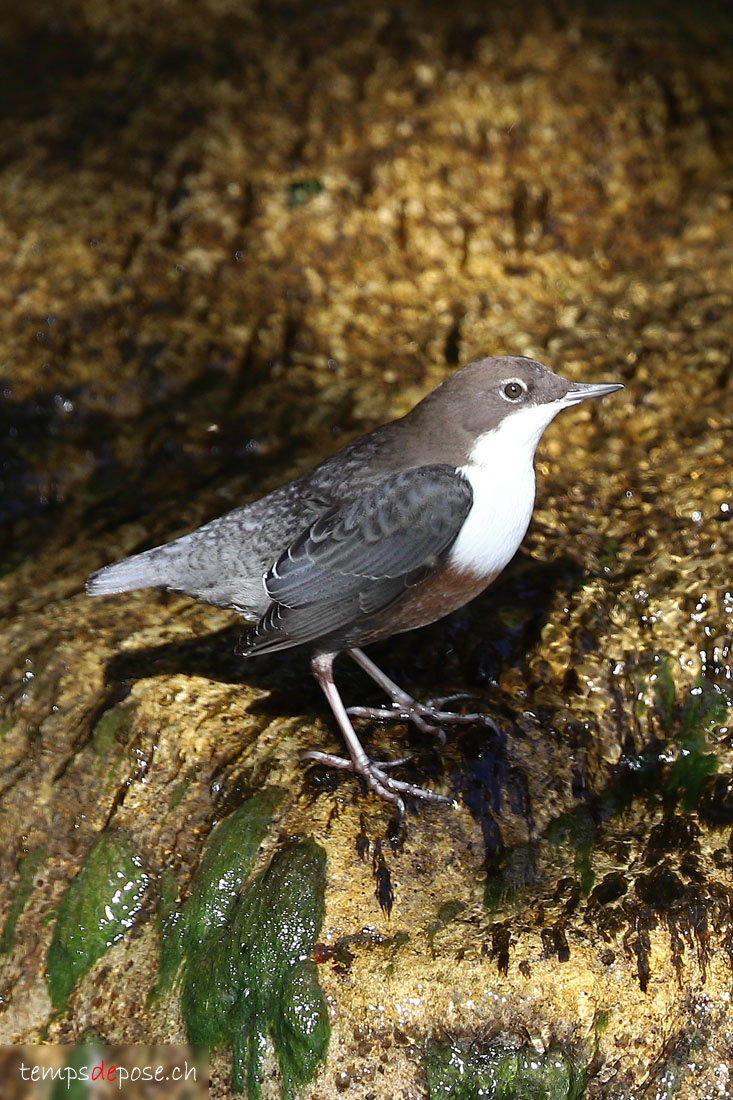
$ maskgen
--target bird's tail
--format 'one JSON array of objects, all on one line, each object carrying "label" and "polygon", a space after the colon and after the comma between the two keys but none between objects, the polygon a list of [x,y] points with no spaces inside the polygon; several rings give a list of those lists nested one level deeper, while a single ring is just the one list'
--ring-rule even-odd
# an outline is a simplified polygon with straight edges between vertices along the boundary
[{"label": "bird's tail", "polygon": [[162,586],[166,584],[161,567],[160,555],[155,552],[157,548],[115,562],[91,574],[86,581],[86,593],[91,596],[102,596],[144,588]]}]

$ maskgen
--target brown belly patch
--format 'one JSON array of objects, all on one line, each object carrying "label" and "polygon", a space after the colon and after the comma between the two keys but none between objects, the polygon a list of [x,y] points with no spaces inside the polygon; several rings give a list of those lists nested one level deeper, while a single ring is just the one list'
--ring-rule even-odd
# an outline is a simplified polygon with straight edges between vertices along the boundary
[{"label": "brown belly patch", "polygon": [[380,622],[371,628],[365,623],[365,632],[354,644],[366,644],[389,637],[394,634],[417,628],[432,623],[467,603],[484,590],[495,577],[457,570],[446,566],[434,575],[414,587],[394,607],[380,613]]}]

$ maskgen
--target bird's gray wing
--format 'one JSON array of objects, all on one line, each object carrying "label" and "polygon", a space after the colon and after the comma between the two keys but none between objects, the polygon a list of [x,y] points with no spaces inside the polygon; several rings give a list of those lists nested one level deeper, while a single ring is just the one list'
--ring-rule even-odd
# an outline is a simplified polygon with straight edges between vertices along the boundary
[{"label": "bird's gray wing", "polygon": [[344,504],[328,509],[289,545],[263,578],[271,604],[257,626],[244,635],[237,650],[246,655],[285,648],[317,640],[345,636],[347,629],[394,604],[407,590],[436,571],[456,539],[474,500],[469,482],[451,465],[431,465],[376,478]]}]

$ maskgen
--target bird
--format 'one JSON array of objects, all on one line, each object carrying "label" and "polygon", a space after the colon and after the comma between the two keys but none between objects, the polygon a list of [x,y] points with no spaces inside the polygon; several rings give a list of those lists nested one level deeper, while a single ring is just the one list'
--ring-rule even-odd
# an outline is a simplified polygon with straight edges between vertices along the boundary
[{"label": "bird", "polygon": [[[475,359],[445,379],[404,416],[368,432],[285,485],[174,540],[103,567],[90,575],[85,588],[91,597],[159,587],[236,612],[250,623],[235,652],[247,658],[300,646],[308,649],[312,673],[323,691],[346,743],[348,758],[315,750],[304,758],[356,773],[371,791],[393,804],[398,817],[405,813],[405,797],[450,801],[436,792],[396,778],[391,771],[411,758],[370,760],[355,731],[352,717],[395,718],[412,721],[420,730],[442,734],[442,726],[479,718],[443,708],[457,696],[420,704],[368,658],[362,647],[436,621],[469,602],[495,580],[516,553],[529,525],[535,498],[534,454],[543,431],[560,411],[623,388],[622,384],[571,382],[530,357],[504,356]],[[385,708],[345,707],[334,678],[334,659],[345,651],[378,685],[390,701]]]}]

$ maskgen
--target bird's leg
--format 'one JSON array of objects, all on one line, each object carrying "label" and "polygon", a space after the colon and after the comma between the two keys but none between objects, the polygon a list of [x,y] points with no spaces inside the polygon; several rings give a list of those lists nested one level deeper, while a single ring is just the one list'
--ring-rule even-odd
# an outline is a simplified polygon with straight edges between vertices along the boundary
[{"label": "bird's leg", "polygon": [[383,708],[355,707],[348,708],[347,715],[374,719],[403,720],[410,721],[420,730],[438,737],[442,744],[445,740],[445,735],[441,727],[446,724],[483,724],[498,732],[497,724],[488,716],[478,713],[464,714],[442,708],[447,704],[474,698],[468,694],[456,694],[430,700],[425,703],[418,702],[387,676],[361,649],[353,648],[346,651],[352,658],[385,692],[390,698],[392,706]]},{"label": "bird's leg", "polygon": [[391,762],[376,762],[369,759],[355,732],[334,681],[333,672],[334,654],[329,653],[312,657],[311,668],[329,703],[345,740],[351,759],[347,760],[324,752],[311,751],[304,754],[304,758],[329,766],[350,770],[363,778],[368,787],[381,797],[393,803],[401,816],[404,812],[403,794],[441,802],[450,802],[450,800],[429,790],[393,778],[387,774],[388,769],[404,762],[410,757]]}]

